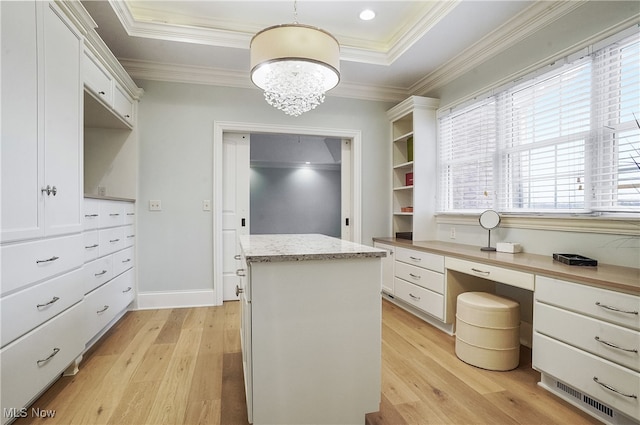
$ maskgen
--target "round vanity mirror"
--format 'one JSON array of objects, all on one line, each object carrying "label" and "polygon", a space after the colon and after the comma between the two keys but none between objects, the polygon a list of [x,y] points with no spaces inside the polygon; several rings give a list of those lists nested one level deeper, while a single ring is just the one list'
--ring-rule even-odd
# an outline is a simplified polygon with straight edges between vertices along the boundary
[{"label": "round vanity mirror", "polygon": [[496,249],[495,247],[491,247],[490,238],[490,234],[491,230],[499,226],[500,220],[500,216],[496,211],[492,210],[487,210],[482,213],[479,218],[479,223],[484,229],[488,230],[488,243],[486,247],[481,248],[482,251],[495,251]]}]

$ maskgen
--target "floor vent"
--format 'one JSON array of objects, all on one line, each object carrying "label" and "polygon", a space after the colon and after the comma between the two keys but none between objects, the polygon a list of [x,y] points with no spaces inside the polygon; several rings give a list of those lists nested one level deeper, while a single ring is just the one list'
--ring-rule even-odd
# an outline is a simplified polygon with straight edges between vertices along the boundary
[{"label": "floor vent", "polygon": [[579,400],[582,400],[582,393],[575,389],[559,381],[556,381],[557,388],[570,395]]},{"label": "floor vent", "polygon": [[607,406],[595,400],[588,396],[584,395],[583,398],[583,402],[587,404],[596,410],[612,418],[614,417],[614,410]]}]

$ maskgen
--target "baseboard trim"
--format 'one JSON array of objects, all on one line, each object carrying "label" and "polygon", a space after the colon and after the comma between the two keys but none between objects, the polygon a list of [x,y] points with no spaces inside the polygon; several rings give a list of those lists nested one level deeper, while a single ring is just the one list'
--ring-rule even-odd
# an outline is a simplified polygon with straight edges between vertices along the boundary
[{"label": "baseboard trim", "polygon": [[166,292],[139,292],[137,298],[137,305],[136,309],[140,310],[153,309],[176,308],[198,307],[209,306],[216,306],[216,301],[215,292],[212,288],[211,290],[174,291]]}]

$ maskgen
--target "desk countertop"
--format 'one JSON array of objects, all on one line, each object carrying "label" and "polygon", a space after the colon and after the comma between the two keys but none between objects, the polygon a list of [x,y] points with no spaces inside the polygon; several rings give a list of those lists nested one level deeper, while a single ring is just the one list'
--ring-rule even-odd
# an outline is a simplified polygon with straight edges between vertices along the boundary
[{"label": "desk countertop", "polygon": [[553,260],[552,256],[524,253],[513,254],[509,253],[480,251],[480,247],[439,241],[415,241],[393,238],[374,238],[374,241],[453,257],[529,272],[554,278],[563,279],[637,295],[640,295],[640,268],[625,267],[605,264],[600,264],[596,267],[570,266]]},{"label": "desk countertop", "polygon": [[361,258],[373,258],[386,256],[386,251],[379,249],[319,234],[272,234],[270,235],[250,235],[240,236],[240,243],[247,262],[267,262],[346,259]]}]

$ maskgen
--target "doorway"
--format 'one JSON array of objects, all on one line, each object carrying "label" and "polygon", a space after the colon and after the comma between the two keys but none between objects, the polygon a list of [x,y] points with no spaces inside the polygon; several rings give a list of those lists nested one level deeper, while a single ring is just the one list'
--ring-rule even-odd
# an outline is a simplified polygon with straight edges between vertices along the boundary
[{"label": "doorway", "polygon": [[[236,139],[241,132],[247,136],[252,133],[315,136],[321,134],[326,138],[335,138],[341,140],[341,176],[341,229],[341,235],[343,239],[360,242],[361,236],[360,201],[360,173],[361,131],[355,130],[305,128],[289,126],[275,126],[260,124],[218,122],[214,124],[214,191],[213,195],[214,203],[213,244],[214,257],[213,261],[214,289],[217,304],[221,304],[227,292],[232,294],[235,269],[240,263],[226,260],[233,257],[238,251],[236,244],[231,242],[231,238],[223,237],[233,231],[229,226],[228,218],[223,212],[224,199],[225,193],[224,189],[230,179],[225,177],[225,152],[229,152],[224,142],[228,134],[235,134]],[[246,232],[249,229],[240,229],[244,217],[237,216],[236,228]],[[243,198],[243,194],[238,194],[239,198]],[[248,176],[248,161],[246,171]],[[224,286],[229,286],[225,292]]]}]

